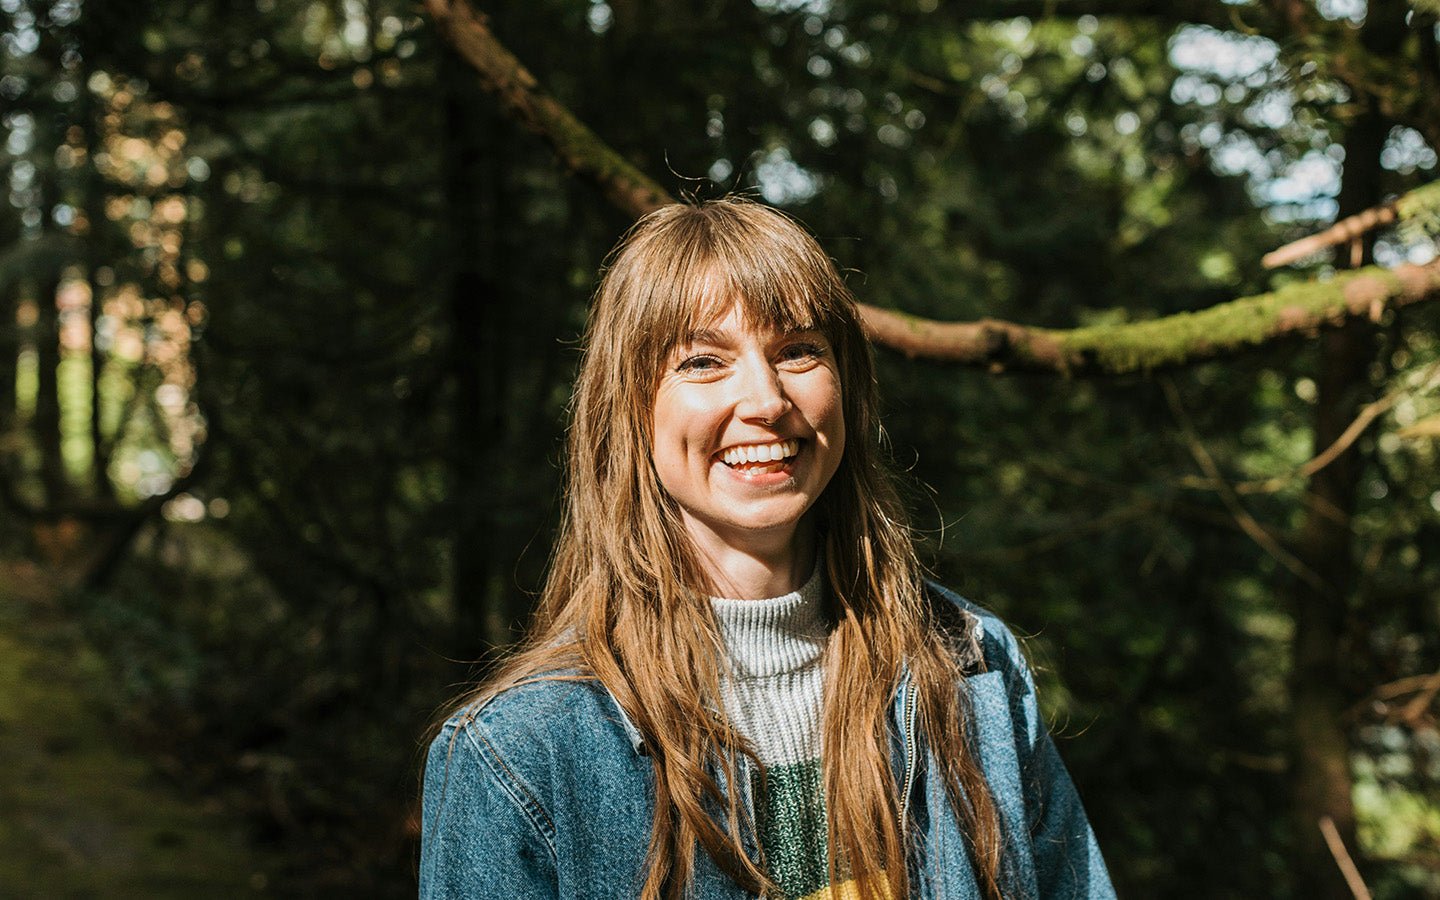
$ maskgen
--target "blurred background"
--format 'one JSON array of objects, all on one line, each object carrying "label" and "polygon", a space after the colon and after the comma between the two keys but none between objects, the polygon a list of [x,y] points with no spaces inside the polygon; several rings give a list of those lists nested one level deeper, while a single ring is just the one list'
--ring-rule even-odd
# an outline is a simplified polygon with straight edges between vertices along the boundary
[{"label": "blurred background", "polygon": [[[517,637],[545,567],[555,517],[564,411],[596,269],[632,217],[509,115],[423,7],[406,0],[0,0],[0,158],[8,203],[0,220],[0,896],[407,896],[415,891],[418,767],[427,728],[485,660]],[[1123,897],[1349,897],[1358,878],[1378,897],[1440,896],[1440,343],[1440,304],[1428,302],[1208,362],[1104,377],[1013,374],[878,351],[886,427],[933,571],[1026,634],[1043,701]],[[489,29],[563,106],[667,192],[705,198],[746,190],[808,222],[862,301],[946,321],[996,317],[1049,328],[1107,327],[1195,310],[1364,265],[1425,265],[1435,259],[1440,98],[1436,0],[531,0],[484,4]],[[1403,194],[1403,221],[1274,271],[1261,266],[1265,252]],[[1345,436],[1326,466],[1305,463]]]}]

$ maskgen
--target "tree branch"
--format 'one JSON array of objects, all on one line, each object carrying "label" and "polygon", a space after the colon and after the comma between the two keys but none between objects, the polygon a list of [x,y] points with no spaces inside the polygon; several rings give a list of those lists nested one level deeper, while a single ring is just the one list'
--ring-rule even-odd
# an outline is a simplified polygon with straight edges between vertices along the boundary
[{"label": "tree branch", "polygon": [[1262,264],[1267,268],[1276,268],[1290,264],[1325,249],[1355,241],[1373,229],[1389,225],[1398,221],[1409,225],[1434,217],[1440,205],[1440,181],[1432,181],[1397,198],[1340,220],[1325,230],[1300,239],[1277,249],[1262,257]]},{"label": "tree branch", "polygon": [[1037,328],[992,319],[969,323],[944,323],[912,317],[896,311],[861,306],[872,339],[906,354],[999,370],[1052,371],[1074,376],[1115,375],[1171,368],[1245,351],[1289,336],[1308,335],[1358,317],[1378,319],[1384,311],[1440,298],[1440,261],[1421,266],[1403,265],[1392,271],[1373,266],[1334,276],[1329,280],[1302,283],[1199,310],[1141,322],[1062,330]]},{"label": "tree branch", "polygon": [[479,72],[482,86],[498,98],[506,112],[527,129],[544,139],[571,173],[591,179],[614,205],[636,217],[673,200],[664,190],[605,143],[556,100],[542,90],[534,76],[490,33],[486,17],[474,10],[466,0],[424,0],[429,13],[453,48]]},{"label": "tree branch", "polygon": [[1370,900],[1371,894],[1346,848],[1333,819],[1329,816],[1322,816],[1317,825],[1322,832],[1324,839],[1356,900]]},{"label": "tree branch", "polygon": [[[1143,322],[1066,330],[1039,328],[991,319],[969,322],[938,322],[860,303],[860,311],[871,340],[905,354],[997,371],[1012,370],[1060,373],[1072,376],[1113,375],[1175,367],[1248,350],[1291,335],[1307,335],[1364,315],[1377,320],[1383,311],[1440,298],[1440,264],[1406,265],[1392,271],[1372,267],[1216,306]],[[547,141],[565,168],[594,182],[613,205],[637,217],[673,200],[667,192],[606,144],[566,108],[542,90],[534,76],[491,34],[485,17],[472,9],[466,0],[424,0],[445,39],[479,72],[482,85],[518,123]]]},{"label": "tree branch", "polygon": [[[1434,387],[1435,375],[1440,372],[1440,362],[1426,368],[1416,381],[1416,386],[1403,386],[1366,405],[1350,424],[1330,446],[1290,472],[1264,479],[1237,482],[1229,486],[1238,494],[1252,494],[1273,493],[1301,478],[1309,478],[1335,461],[1366,431],[1373,422],[1390,409],[1400,400],[1416,393],[1424,394]],[[1207,478],[1187,478],[1178,481],[1182,486],[1216,491],[1227,486],[1225,482],[1217,482]],[[1397,434],[1404,438],[1406,432],[1402,428]]]},{"label": "tree branch", "polygon": [[1262,257],[1262,265],[1269,269],[1288,265],[1327,248],[1347,243],[1356,239],[1371,230],[1394,222],[1398,218],[1394,202],[1381,205],[1342,219],[1323,231],[1298,240],[1274,250]]},{"label": "tree branch", "polygon": [[1173,414],[1197,463],[1209,478],[1226,486],[1220,492],[1220,497],[1242,531],[1286,569],[1320,591],[1326,591],[1326,586],[1318,574],[1285,548],[1254,519],[1235,493],[1224,480],[1217,465],[1200,439],[1173,383],[1167,378],[1161,382]]}]

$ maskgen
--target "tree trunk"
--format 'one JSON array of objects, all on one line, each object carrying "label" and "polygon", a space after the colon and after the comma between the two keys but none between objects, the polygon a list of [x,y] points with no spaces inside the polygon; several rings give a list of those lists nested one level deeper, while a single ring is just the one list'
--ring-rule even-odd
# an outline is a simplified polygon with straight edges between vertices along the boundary
[{"label": "tree trunk", "polygon": [[[1355,576],[1350,532],[1362,460],[1354,445],[1328,466],[1311,477],[1305,497],[1304,519],[1298,539],[1297,555],[1325,584],[1320,590],[1297,578],[1292,597],[1295,628],[1291,682],[1294,801],[1298,839],[1297,896],[1343,900],[1351,895],[1320,832],[1319,821],[1328,815],[1352,853],[1356,852],[1354,807],[1352,802],[1348,734],[1341,720],[1350,698],[1344,682],[1347,608]],[[1368,386],[1367,368],[1372,355],[1372,328],[1353,323],[1321,338],[1319,382],[1314,445],[1321,450],[1337,439],[1352,418],[1364,388]]]},{"label": "tree trunk", "polygon": [[17,287],[13,281],[0,287],[0,452],[3,452],[3,438],[14,423],[17,404],[15,380],[19,348],[19,334],[16,319],[16,310],[18,295]]},{"label": "tree trunk", "polygon": [[63,503],[69,494],[63,462],[58,379],[60,355],[57,297],[59,286],[58,274],[48,274],[41,280],[36,299],[38,315],[33,332],[37,356],[37,394],[32,428],[40,456],[40,474],[46,503],[51,506]]},{"label": "tree trunk", "polygon": [[[1346,683],[1346,661],[1351,655],[1346,636],[1356,572],[1352,542],[1353,515],[1364,461],[1354,444],[1329,465],[1312,476],[1307,487],[1303,522],[1298,536],[1297,555],[1324,582],[1321,590],[1297,580],[1291,589],[1295,627],[1291,683],[1294,808],[1297,837],[1297,895],[1314,900],[1345,900],[1352,895],[1320,829],[1321,818],[1330,817],[1350,853],[1359,858],[1349,759],[1349,737],[1342,718],[1353,699]],[[1376,354],[1374,327],[1362,321],[1355,321],[1321,336],[1314,443],[1317,452],[1331,445],[1350,424],[1370,391],[1369,368]],[[1391,125],[1370,100],[1347,130],[1339,216],[1350,216],[1382,200],[1380,153]],[[1371,5],[1361,38],[1373,53],[1394,54],[1404,33],[1405,4],[1386,0]],[[1370,262],[1372,242],[1367,235],[1357,255],[1349,246],[1339,248],[1338,259],[1343,267]]]},{"label": "tree trunk", "polygon": [[[80,123],[88,138],[83,178],[84,213],[88,224],[86,239],[86,269],[90,295],[90,385],[91,389],[90,440],[92,447],[92,487],[97,498],[114,499],[114,487],[108,476],[111,447],[104,437],[102,425],[101,382],[107,357],[98,342],[100,319],[104,312],[104,286],[98,281],[98,271],[107,257],[103,240],[106,219],[104,207],[104,180],[94,161],[96,153],[101,149],[99,122],[92,93],[86,85],[89,77],[79,77],[79,113]],[[91,71],[90,57],[93,48],[87,45],[83,49],[86,58],[82,74]]]},{"label": "tree trunk", "polygon": [[492,531],[494,495],[486,488],[496,481],[493,446],[500,440],[497,399],[491,377],[501,331],[496,318],[498,302],[485,258],[493,254],[493,232],[488,223],[494,221],[493,191],[486,191],[483,145],[487,137],[481,123],[488,118],[473,93],[471,72],[447,49],[440,62],[445,87],[444,158],[448,228],[451,239],[447,261],[450,267],[448,302],[452,324],[450,368],[454,386],[451,440],[452,503],[456,505],[452,575],[453,653],[474,660],[500,636],[493,609],[493,583],[497,581],[496,535]]}]

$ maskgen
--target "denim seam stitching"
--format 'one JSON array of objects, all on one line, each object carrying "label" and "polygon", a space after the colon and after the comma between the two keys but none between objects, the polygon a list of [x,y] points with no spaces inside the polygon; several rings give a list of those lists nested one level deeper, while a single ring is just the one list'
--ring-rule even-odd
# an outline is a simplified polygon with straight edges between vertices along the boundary
[{"label": "denim seam stitching", "polygon": [[541,804],[523,785],[476,723],[472,721],[466,729],[467,735],[479,741],[484,747],[476,745],[476,750],[513,804],[525,815],[542,839],[558,866],[558,855],[553,838],[556,832],[555,825]]}]

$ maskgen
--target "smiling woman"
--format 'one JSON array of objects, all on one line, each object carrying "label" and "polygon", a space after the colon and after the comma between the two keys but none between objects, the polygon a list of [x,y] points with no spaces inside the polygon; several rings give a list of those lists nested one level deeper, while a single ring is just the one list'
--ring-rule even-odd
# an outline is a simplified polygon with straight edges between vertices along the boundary
[{"label": "smiling woman", "polygon": [[423,897],[721,898],[1110,897],[1114,895],[1081,805],[1036,709],[1032,679],[1010,632],[992,615],[924,579],[881,454],[872,363],[852,298],[822,248],[794,221],[757,203],[725,200],[664,207],[640,220],[613,254],[596,297],[572,407],[564,513],[549,574],[529,639],[437,729],[425,772],[420,890]]},{"label": "smiling woman", "polygon": [[797,542],[797,527],[833,477],[844,451],[845,431],[839,375],[828,339],[818,330],[782,331],[762,325],[751,325],[737,302],[719,321],[683,338],[670,353],[656,391],[652,440],[654,468],[663,488],[675,502],[686,531],[719,590],[736,597],[768,597],[788,592],[813,569],[813,528],[805,528],[805,541]]}]

